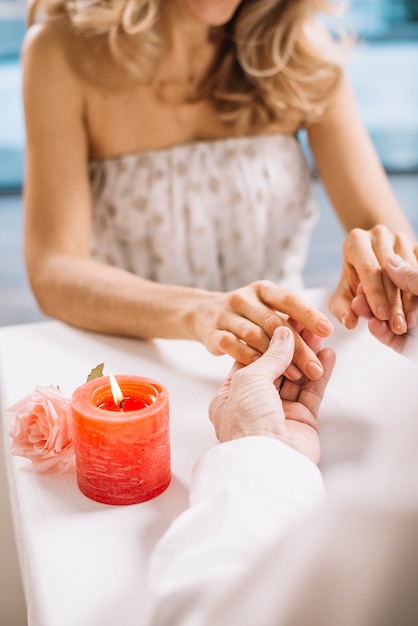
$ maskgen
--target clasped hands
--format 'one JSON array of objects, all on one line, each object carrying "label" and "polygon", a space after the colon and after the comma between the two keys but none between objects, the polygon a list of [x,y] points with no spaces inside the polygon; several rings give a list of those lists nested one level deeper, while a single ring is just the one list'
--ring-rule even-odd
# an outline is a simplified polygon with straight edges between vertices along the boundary
[{"label": "clasped hands", "polygon": [[[264,436],[275,437],[306,456],[316,464],[320,459],[320,442],[317,424],[318,411],[335,362],[335,353],[329,348],[321,349],[321,339],[313,332],[307,337],[309,348],[317,357],[323,369],[323,375],[314,381],[304,376],[293,382],[284,376],[295,357],[295,334],[283,325],[274,329],[267,349],[262,356],[246,367],[236,361],[209,407],[209,415],[220,443],[247,436]],[[416,314],[418,290],[418,266],[415,256],[411,263],[392,251],[384,262],[384,270],[376,271],[375,280],[388,288],[388,292],[395,296],[393,309],[389,308],[388,319],[380,320],[375,314],[377,302],[369,300],[359,274],[355,292],[346,292],[345,304],[338,291],[332,296],[333,306],[346,305],[340,310],[349,312],[353,308],[352,327],[356,325],[358,317],[368,317],[370,331],[383,343],[399,351],[403,351],[410,330],[416,326]],[[406,323],[401,329],[393,325],[397,315],[403,315]],[[349,273],[355,279],[354,263]],[[368,286],[368,277],[362,274]],[[399,302],[405,303],[400,311]],[[339,283],[344,288],[344,279]]]},{"label": "clasped hands", "polygon": [[404,234],[391,232],[384,226],[379,225],[368,231],[354,228],[348,235],[343,246],[343,266],[339,283],[329,302],[329,310],[349,329],[355,328],[359,318],[367,318],[370,332],[383,343],[400,352],[404,349],[410,335],[417,326],[418,287],[416,277],[418,273],[418,244],[414,243]]},{"label": "clasped hands", "polygon": [[[318,354],[322,339],[332,334],[333,326],[324,314],[312,307],[299,296],[264,279],[228,293],[213,293],[197,315],[197,335],[212,354],[229,354],[238,362],[247,365],[260,357],[267,349],[276,327],[285,326],[292,332],[294,340],[294,356],[284,372],[287,378],[294,381],[306,377],[312,380],[319,380],[325,371]],[[406,235],[391,233],[385,226],[377,226],[369,230],[354,229],[348,234],[343,247],[343,266],[340,281],[329,301],[329,310],[348,328],[353,330],[361,317],[368,319],[369,330],[379,341],[401,352],[417,324],[417,300],[418,288],[412,290],[393,263],[393,258],[418,272],[418,244],[414,244]]]},{"label": "clasped hands", "polygon": [[318,411],[335,362],[335,353],[329,348],[321,349],[317,354],[324,372],[320,379],[314,381],[304,378],[295,382],[285,378],[283,374],[291,362],[295,344],[293,335],[289,328],[279,326],[274,332],[267,351],[257,360],[246,367],[235,362],[228,376],[211,402],[209,408],[209,417],[214,425],[217,437],[221,443],[247,436],[267,436],[276,438],[304,455],[317,464],[320,458],[320,442],[317,424]]}]

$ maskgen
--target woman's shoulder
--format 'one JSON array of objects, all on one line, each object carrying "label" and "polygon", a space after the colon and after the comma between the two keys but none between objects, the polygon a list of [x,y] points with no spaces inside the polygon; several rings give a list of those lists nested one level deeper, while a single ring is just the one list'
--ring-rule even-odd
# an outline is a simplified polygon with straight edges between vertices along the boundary
[{"label": "woman's shoulder", "polygon": [[60,16],[51,18],[41,23],[36,23],[29,27],[24,39],[21,56],[24,70],[30,66],[30,71],[34,72],[38,67],[40,72],[49,73],[54,72],[57,77],[63,72],[83,86],[90,85],[108,88],[131,85],[132,81],[124,70],[116,64],[112,57],[106,40],[99,35],[91,36],[73,26],[68,17]]},{"label": "woman's shoulder", "polygon": [[22,52],[23,58],[34,55],[39,56],[46,56],[52,53],[56,56],[61,53],[70,51],[72,44],[74,45],[75,38],[69,27],[66,19],[62,18],[56,18],[32,24],[26,32],[23,43]]},{"label": "woman's shoulder", "polygon": [[43,73],[48,76],[51,72],[70,72],[71,68],[74,68],[75,51],[74,39],[68,27],[63,19],[59,18],[31,25],[26,32],[22,47],[21,54],[22,63],[24,71],[29,71],[32,73]]},{"label": "woman's shoulder", "polygon": [[82,82],[87,73],[87,69],[91,64],[91,59],[95,56],[88,37],[77,31],[66,17],[53,17],[41,23],[35,23],[28,28],[23,43],[21,56],[24,69],[30,66],[32,71],[38,68],[46,73],[53,72],[63,72]]}]

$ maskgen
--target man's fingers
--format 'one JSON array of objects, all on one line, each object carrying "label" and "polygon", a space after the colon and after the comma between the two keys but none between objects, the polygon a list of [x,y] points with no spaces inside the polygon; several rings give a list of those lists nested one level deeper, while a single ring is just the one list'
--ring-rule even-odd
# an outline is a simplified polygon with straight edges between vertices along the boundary
[{"label": "man's fingers", "polygon": [[406,342],[407,335],[395,335],[391,330],[387,322],[379,320],[373,317],[368,323],[368,327],[372,335],[377,339],[383,344],[391,348],[397,352],[402,352]]},{"label": "man's fingers", "polygon": [[285,326],[279,326],[274,332],[268,349],[260,358],[240,371],[241,376],[253,376],[257,374],[269,379],[273,384],[276,379],[280,377],[292,361],[294,349],[294,338],[290,329]]},{"label": "man's fingers", "polygon": [[401,289],[405,291],[408,291],[417,296],[418,296],[418,268],[407,263],[397,254],[389,257],[385,267],[386,271],[393,282]]}]

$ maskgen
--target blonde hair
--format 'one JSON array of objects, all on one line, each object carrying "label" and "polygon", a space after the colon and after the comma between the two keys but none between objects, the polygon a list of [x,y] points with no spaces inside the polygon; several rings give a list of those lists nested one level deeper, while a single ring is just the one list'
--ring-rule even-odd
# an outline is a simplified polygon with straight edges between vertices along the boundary
[{"label": "blonde hair", "polygon": [[[342,72],[337,52],[337,46],[317,20],[316,13],[333,14],[335,2],[331,0],[243,0],[230,22],[213,33],[219,38],[219,50],[214,63],[197,90],[196,99],[206,98],[211,101],[221,121],[243,130],[253,127],[262,127],[271,123],[292,120],[304,125],[320,117],[330,101],[339,82]],[[48,17],[67,16],[75,29],[93,36],[106,38],[113,58],[133,73],[145,84],[150,83],[157,64],[165,54],[164,19],[164,0],[29,0],[28,23],[32,24],[42,9]]]}]

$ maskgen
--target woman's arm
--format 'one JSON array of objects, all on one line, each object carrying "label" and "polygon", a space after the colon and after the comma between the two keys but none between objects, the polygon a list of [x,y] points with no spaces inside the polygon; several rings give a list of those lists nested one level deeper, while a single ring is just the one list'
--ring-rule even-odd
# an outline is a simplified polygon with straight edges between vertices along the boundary
[{"label": "woman's arm", "polygon": [[331,311],[350,329],[356,325],[357,317],[351,308],[351,303],[356,294],[359,283],[363,286],[370,308],[377,319],[389,320],[392,331],[398,334],[406,332],[405,316],[415,307],[406,294],[402,297],[382,269],[388,257],[395,251],[411,262],[416,262],[413,250],[414,233],[395,197],[372,143],[361,120],[353,93],[347,80],[344,76],[333,102],[321,119],[308,128],[309,140],[319,173],[331,202],[344,228],[349,233],[343,248],[344,265],[339,286],[330,302]]},{"label": "woman's arm", "polygon": [[[120,269],[95,262],[90,258],[91,210],[91,194],[88,172],[90,141],[86,110],[88,104],[86,84],[74,69],[74,51],[66,42],[69,34],[51,24],[31,28],[26,39],[23,52],[24,86],[24,102],[27,134],[25,188],[25,254],[30,283],[41,307],[46,314],[84,328],[101,332],[146,338],[155,337],[191,339],[200,341],[214,354],[227,353],[243,363],[248,363],[265,351],[275,327],[289,324],[279,311],[301,323],[306,328],[322,337],[332,333],[332,326],[324,315],[309,306],[301,299],[264,280],[229,293],[217,293],[185,287],[158,284]],[[296,344],[295,363],[310,379],[322,375],[322,365],[314,352],[294,330]],[[300,373],[293,365],[293,377]]]},{"label": "woman's arm", "polygon": [[378,224],[385,224],[392,232],[401,231],[414,240],[415,235],[394,194],[369,136],[360,117],[356,100],[347,78],[344,75],[332,104],[319,121],[309,126],[308,131],[309,141],[315,160],[317,170],[332,204],[344,228],[347,232],[355,228],[369,229]]}]

